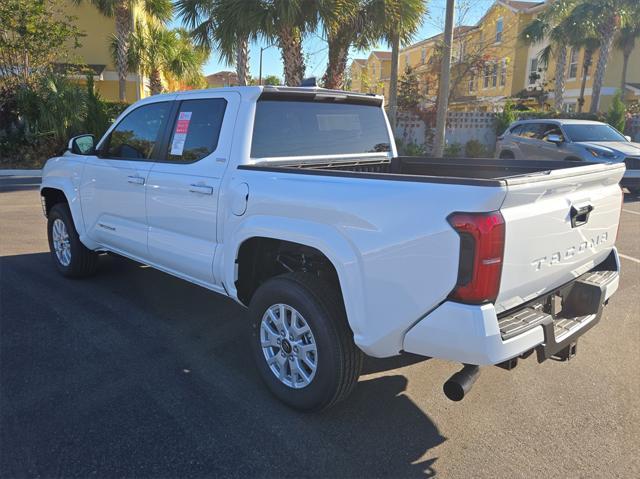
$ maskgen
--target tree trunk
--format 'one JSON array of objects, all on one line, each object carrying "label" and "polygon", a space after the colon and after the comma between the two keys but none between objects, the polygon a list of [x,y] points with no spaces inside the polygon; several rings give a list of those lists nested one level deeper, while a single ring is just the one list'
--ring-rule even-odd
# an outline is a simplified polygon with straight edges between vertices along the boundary
[{"label": "tree trunk", "polygon": [[439,87],[437,103],[436,120],[436,130],[434,136],[434,144],[432,154],[435,157],[442,157],[443,155],[446,136],[446,119],[448,107],[448,100],[450,88],[450,83],[451,50],[453,39],[454,15],[454,0],[447,0],[445,21],[444,44],[442,55],[441,74],[439,80]]},{"label": "tree trunk", "polygon": [[302,36],[300,30],[294,27],[282,27],[278,33],[278,46],[280,49],[284,67],[284,82],[286,86],[299,86],[302,82],[304,76],[305,70],[304,58],[302,52]]},{"label": "tree trunk", "polygon": [[156,95],[162,93],[163,88],[161,78],[160,71],[156,68],[152,68],[149,75],[150,89],[151,95]]},{"label": "tree trunk", "polygon": [[580,94],[578,100],[578,113],[582,113],[585,100],[584,99],[584,95],[586,87],[587,78],[592,62],[593,54],[593,50],[589,48],[585,49],[583,64],[583,68],[581,85]]},{"label": "tree trunk", "polygon": [[236,56],[236,72],[239,86],[246,86],[248,82],[249,70],[249,54],[248,37],[243,37],[238,39],[238,42]]},{"label": "tree trunk", "polygon": [[590,113],[597,113],[599,108],[601,91],[609,55],[612,47],[615,35],[615,25],[612,24],[606,31],[607,35],[602,35],[601,40],[599,57],[594,77],[592,92],[592,99],[590,109]]},{"label": "tree trunk", "polygon": [[398,72],[399,54],[399,35],[396,31],[392,37],[392,42],[391,69],[390,74],[389,97],[389,118],[392,131],[395,137],[396,133],[397,111],[398,110],[397,103]]},{"label": "tree trunk", "polygon": [[558,55],[556,65],[554,93],[554,106],[555,110],[560,111],[562,110],[565,85],[565,75],[567,56],[567,48],[564,46],[558,46]]},{"label": "tree trunk", "polygon": [[132,20],[129,0],[120,0],[115,7],[115,18],[116,36],[118,40],[117,45],[116,65],[119,81],[119,102],[127,102],[126,92],[126,88],[128,69],[128,61],[127,61],[129,46],[129,39],[132,29]]},{"label": "tree trunk", "polygon": [[323,80],[323,84],[324,88],[333,89],[339,89],[343,88],[344,78],[348,56],[349,43],[344,36],[339,35],[330,35],[328,39],[328,62],[326,71]]},{"label": "tree trunk", "polygon": [[626,85],[626,81],[628,68],[628,64],[630,56],[634,49],[635,43],[634,39],[629,40],[631,41],[626,41],[623,48],[623,64],[620,89],[621,91],[621,96],[624,102],[624,96]]}]

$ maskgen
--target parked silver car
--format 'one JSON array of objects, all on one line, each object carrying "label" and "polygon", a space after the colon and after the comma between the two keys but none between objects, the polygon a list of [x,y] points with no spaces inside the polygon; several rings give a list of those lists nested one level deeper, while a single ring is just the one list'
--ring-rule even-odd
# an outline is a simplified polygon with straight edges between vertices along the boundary
[{"label": "parked silver car", "polygon": [[497,139],[496,156],[503,159],[551,160],[606,162],[625,162],[627,170],[620,184],[636,194],[640,191],[640,143],[635,143],[608,124],[594,121],[565,119],[517,120]]}]

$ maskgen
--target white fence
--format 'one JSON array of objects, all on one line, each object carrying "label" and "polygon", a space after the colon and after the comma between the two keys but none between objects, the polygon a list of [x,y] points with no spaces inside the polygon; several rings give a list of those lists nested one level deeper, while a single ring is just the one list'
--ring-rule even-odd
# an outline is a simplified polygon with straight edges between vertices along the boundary
[{"label": "white fence", "polygon": [[[477,140],[490,151],[495,148],[496,136],[494,124],[495,120],[495,113],[489,112],[451,112],[447,114],[446,143],[449,145],[457,143],[463,147],[469,140]],[[426,126],[422,118],[412,113],[404,112],[398,112],[396,125],[397,137],[405,144],[414,143],[420,145],[426,145],[429,149],[432,144],[433,128]]]}]

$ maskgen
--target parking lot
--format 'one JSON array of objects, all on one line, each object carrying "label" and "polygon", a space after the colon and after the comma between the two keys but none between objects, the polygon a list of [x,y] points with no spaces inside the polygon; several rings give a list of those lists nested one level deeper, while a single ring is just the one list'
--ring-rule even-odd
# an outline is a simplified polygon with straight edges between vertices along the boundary
[{"label": "parking lot", "polygon": [[462,403],[451,403],[442,394],[442,384],[460,365],[410,356],[383,360],[368,359],[358,387],[348,401],[316,416],[296,413],[277,402],[261,383],[248,352],[243,308],[232,301],[162,273],[115,256],[102,256],[98,275],[87,280],[71,281],[58,276],[50,259],[36,178],[0,179],[0,475],[4,477],[201,477],[205,476],[272,477],[535,477],[640,477],[640,346],[640,201],[627,195],[623,208],[618,246],[623,267],[620,289],[606,309],[602,321],[579,341],[577,357],[566,363],[550,361],[538,365],[533,355],[511,372],[494,367],[484,368],[472,392]]}]

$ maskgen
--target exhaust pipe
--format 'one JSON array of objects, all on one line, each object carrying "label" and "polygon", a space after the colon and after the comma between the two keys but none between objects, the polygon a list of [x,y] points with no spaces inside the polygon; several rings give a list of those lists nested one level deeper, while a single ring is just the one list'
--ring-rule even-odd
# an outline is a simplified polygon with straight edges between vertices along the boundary
[{"label": "exhaust pipe", "polygon": [[463,369],[453,375],[444,383],[443,388],[444,393],[447,397],[449,399],[453,401],[461,401],[470,390],[478,377],[480,372],[479,367],[476,365],[464,364]]}]

